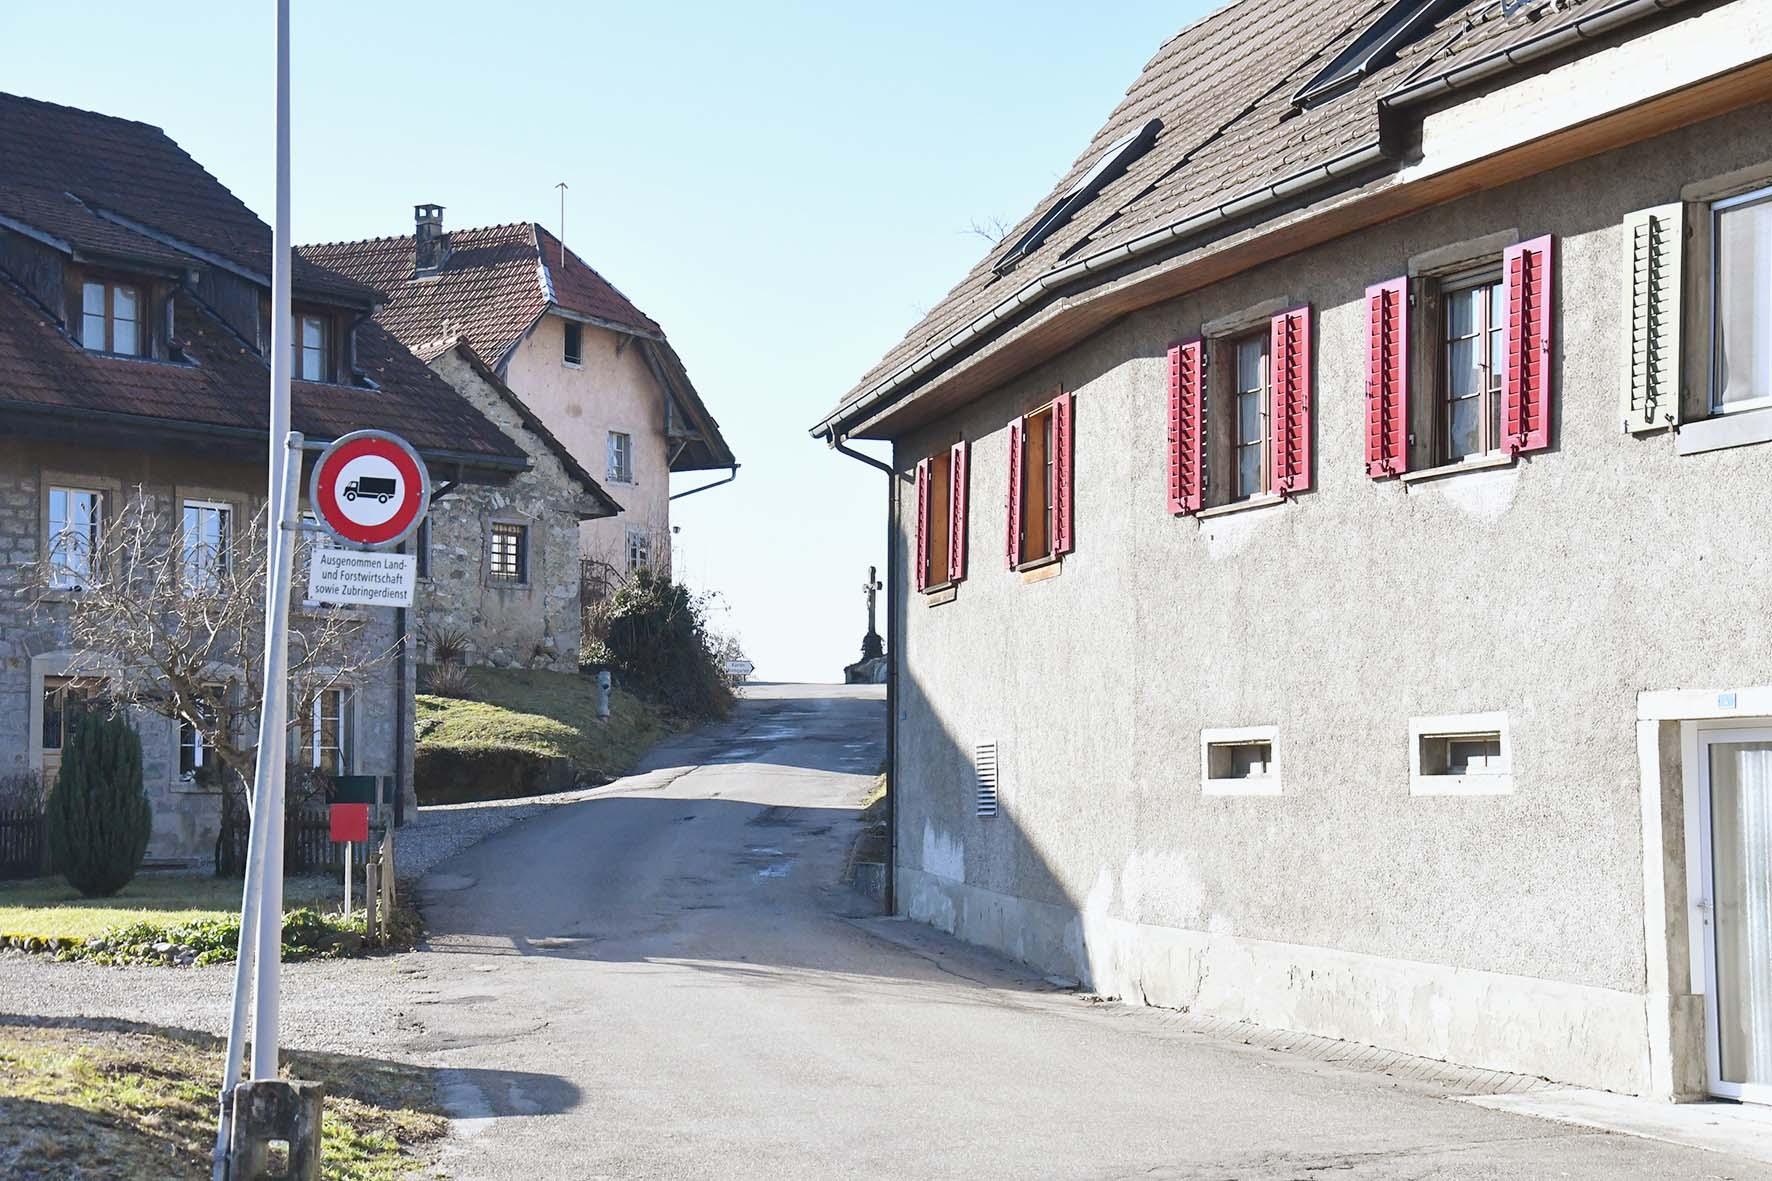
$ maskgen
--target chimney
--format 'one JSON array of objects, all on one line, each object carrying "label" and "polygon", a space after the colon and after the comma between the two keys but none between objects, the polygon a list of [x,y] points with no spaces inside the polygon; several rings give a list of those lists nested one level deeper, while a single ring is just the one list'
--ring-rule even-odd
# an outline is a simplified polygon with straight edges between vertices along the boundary
[{"label": "chimney", "polygon": [[415,206],[415,275],[420,276],[435,275],[441,271],[447,259],[449,251],[448,237],[443,231],[443,207],[435,204],[421,204]]}]

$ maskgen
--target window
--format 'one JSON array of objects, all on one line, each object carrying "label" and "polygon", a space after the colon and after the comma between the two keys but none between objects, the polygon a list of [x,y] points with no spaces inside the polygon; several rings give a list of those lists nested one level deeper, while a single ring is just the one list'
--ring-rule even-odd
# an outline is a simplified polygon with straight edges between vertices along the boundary
[{"label": "window", "polygon": [[1436,426],[1437,450],[1433,462],[1446,464],[1489,454],[1501,450],[1502,378],[1506,316],[1505,289],[1498,273],[1444,289],[1440,350],[1444,360],[1440,376]]},{"label": "window", "polygon": [[331,775],[350,774],[354,766],[353,695],[349,688],[340,687],[320,691],[303,704],[297,734],[297,763]]},{"label": "window", "polygon": [[576,322],[566,321],[563,326],[563,361],[566,365],[577,366],[582,363],[582,325]]},{"label": "window", "polygon": [[644,528],[629,528],[626,532],[626,547],[627,569],[630,573],[651,566],[650,545],[650,533]]},{"label": "window", "polygon": [[965,575],[966,524],[966,494],[968,447],[963,441],[953,445],[943,453],[921,461],[917,468],[918,506],[916,524],[917,565],[916,584],[919,591],[943,587],[962,580]]},{"label": "window", "polygon": [[631,436],[627,433],[612,431],[608,433],[607,477],[611,482],[633,483],[632,448]]},{"label": "window", "polygon": [[47,512],[47,552],[50,587],[60,589],[81,589],[91,582],[99,551],[103,495],[95,490],[52,486],[49,490]]},{"label": "window", "polygon": [[330,322],[325,316],[298,313],[295,317],[292,346],[294,353],[294,376],[300,380],[312,382],[330,381]]},{"label": "window", "polygon": [[1052,403],[1011,423],[1010,436],[1008,538],[1008,562],[1011,568],[1041,563],[1069,552],[1072,548],[1072,395],[1061,392]]},{"label": "window", "polygon": [[[204,732],[186,718],[179,721],[179,776],[181,780],[194,781],[199,777],[203,767],[214,759],[214,750]],[[207,702],[199,701],[195,707],[199,717],[208,725],[212,726],[216,715],[214,707]],[[219,695],[223,690],[221,686],[211,686],[207,691]]]},{"label": "window", "polygon": [[1270,380],[1269,333],[1263,332],[1234,342],[1233,417],[1229,434],[1233,450],[1231,500],[1244,500],[1268,492],[1267,452],[1268,447]]},{"label": "window", "polygon": [[1513,791],[1509,730],[1505,712],[1410,719],[1411,794],[1503,794]]},{"label": "window", "polygon": [[1764,189],[1713,205],[1714,272],[1713,277],[1714,329],[1710,409],[1714,414],[1772,405],[1772,189]]},{"label": "window", "polygon": [[1201,734],[1201,771],[1202,793],[1209,795],[1277,795],[1282,793],[1280,773],[1275,757],[1277,726],[1252,727],[1203,730]]},{"label": "window", "polygon": [[527,581],[528,537],[527,525],[495,521],[490,528],[488,577],[491,581],[514,584],[521,584]]},{"label": "window", "polygon": [[104,280],[86,280],[82,286],[82,314],[81,343],[89,350],[130,355],[139,355],[142,314],[140,291],[136,286]]},{"label": "window", "polygon": [[205,501],[187,500],[183,502],[182,573],[186,590],[216,589],[231,562],[231,529],[232,507],[224,503]]}]

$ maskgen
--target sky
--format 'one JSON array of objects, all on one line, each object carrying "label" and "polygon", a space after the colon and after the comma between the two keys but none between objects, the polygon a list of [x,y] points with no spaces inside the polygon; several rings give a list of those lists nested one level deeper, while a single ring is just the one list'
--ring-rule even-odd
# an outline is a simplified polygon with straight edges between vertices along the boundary
[{"label": "sky", "polygon": [[[1095,13],[1057,1],[860,4],[603,3],[460,0],[293,0],[293,234],[299,243],[410,233],[413,204],[444,204],[447,229],[534,219],[558,229],[560,180],[567,182],[566,242],[664,328],[742,465],[736,482],[674,503],[677,575],[696,589],[719,592],[714,624],[739,635],[760,679],[830,681],[860,654],[867,566],[885,567],[885,476],[814,441],[807,431],[964,274],[988,246],[972,226],[1016,222],[1049,192],[1163,41],[1215,5],[1127,0]],[[271,211],[272,0],[177,0],[163,5],[86,0],[75,31],[62,4],[0,2],[0,89],[157,124],[263,217]],[[710,479],[693,472],[673,478],[676,492]]]}]

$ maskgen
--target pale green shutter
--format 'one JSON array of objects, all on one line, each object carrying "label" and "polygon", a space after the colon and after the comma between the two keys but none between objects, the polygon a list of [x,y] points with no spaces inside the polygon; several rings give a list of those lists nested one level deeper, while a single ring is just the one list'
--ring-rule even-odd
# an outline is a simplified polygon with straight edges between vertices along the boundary
[{"label": "pale green shutter", "polygon": [[1677,424],[1680,414],[1684,208],[1677,203],[1630,213],[1623,221],[1623,263],[1627,285],[1625,315],[1626,353],[1620,404],[1625,430],[1636,434]]}]

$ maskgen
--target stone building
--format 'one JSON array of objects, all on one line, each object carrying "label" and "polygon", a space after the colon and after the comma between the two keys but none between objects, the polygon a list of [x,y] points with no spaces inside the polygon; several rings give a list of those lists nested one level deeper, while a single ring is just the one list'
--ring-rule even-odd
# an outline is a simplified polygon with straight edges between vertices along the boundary
[{"label": "stone building", "polygon": [[426,638],[451,633],[468,638],[472,663],[574,671],[578,667],[581,625],[579,532],[582,522],[612,517],[621,509],[530,410],[486,364],[463,337],[421,351],[435,372],[530,455],[530,468],[507,483],[457,486],[435,500],[417,541],[419,574],[414,606]]},{"label": "stone building", "polygon": [[388,301],[375,313],[379,324],[417,352],[464,335],[484,361],[621,507],[620,515],[589,518],[580,525],[579,550],[597,583],[620,578],[639,565],[669,570],[671,474],[737,468],[737,462],[661,327],[547,230],[531,222],[445,232],[441,205],[419,205],[412,235],[302,247],[305,257],[385,292]]},{"label": "stone building", "polygon": [[[81,565],[129,503],[145,497],[167,524],[167,544],[185,550],[181,577],[204,577],[210,563],[228,561],[233,540],[264,503],[268,392],[270,229],[161,131],[143,123],[0,94],[0,541],[0,774],[56,771],[68,719],[106,686],[91,673],[93,655],[70,650],[66,609],[79,596]],[[377,426],[401,434],[420,451],[436,486],[506,485],[530,466],[525,450],[371,319],[377,292],[297,259],[293,279],[297,348],[291,422],[312,451],[348,431]],[[363,651],[389,656],[366,663],[363,677],[296,704],[290,748],[294,761],[334,772],[394,775],[411,788],[414,665],[400,641],[412,628],[405,610],[352,608],[363,620]],[[148,856],[157,863],[198,862],[212,854],[219,821],[219,798],[197,781],[206,753],[192,727],[145,714],[137,718],[155,824]],[[53,568],[46,597],[36,567]],[[292,626],[317,610],[298,607]]]},{"label": "stone building", "polygon": [[1772,420],[1772,18],[1759,3],[1368,3],[1364,0],[1278,0],[1228,6],[1165,43],[1058,186],[814,430],[825,441],[891,440],[895,901],[899,910],[1110,994],[1466,1063],[1662,1098],[1772,1098],[1772,629],[1765,620]]}]

